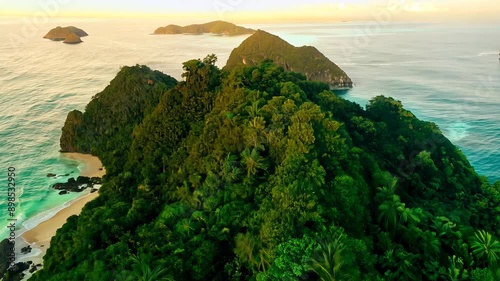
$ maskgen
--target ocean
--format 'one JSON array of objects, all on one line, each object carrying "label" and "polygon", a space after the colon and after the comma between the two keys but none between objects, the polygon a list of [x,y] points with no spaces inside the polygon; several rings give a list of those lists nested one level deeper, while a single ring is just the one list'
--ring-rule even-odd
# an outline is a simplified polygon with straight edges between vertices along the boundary
[{"label": "ocean", "polygon": [[[59,138],[67,113],[74,109],[83,110],[92,97],[106,87],[123,65],[145,64],[181,80],[182,62],[215,53],[218,57],[218,66],[223,67],[232,49],[238,46],[247,36],[180,35],[162,36],[150,36],[156,27],[167,25],[170,21],[132,21],[93,19],[51,19],[45,24],[35,24],[29,19],[0,18],[0,102],[0,180],[4,188],[0,195],[0,238],[8,237],[8,229],[1,226],[1,221],[8,225],[7,200],[7,171],[10,166],[16,168],[17,194],[15,215],[18,235],[52,216],[81,194],[58,195],[50,185],[78,176],[81,164],[67,159],[59,153]],[[355,83],[355,88],[342,94],[344,98],[357,102],[364,106],[373,97],[379,95],[391,96],[402,101],[404,105],[421,119],[435,122],[449,139],[462,150],[479,174],[487,176],[491,182],[499,180],[500,146],[500,67],[499,55],[500,31],[496,25],[479,24],[411,23],[344,22],[315,24],[311,23],[258,25],[250,24],[244,26],[263,29],[279,36],[296,46],[313,45],[348,73]],[[91,35],[83,38],[84,44],[70,45],[42,39],[46,32],[57,25],[75,25]],[[70,176],[46,177],[47,173]]]}]

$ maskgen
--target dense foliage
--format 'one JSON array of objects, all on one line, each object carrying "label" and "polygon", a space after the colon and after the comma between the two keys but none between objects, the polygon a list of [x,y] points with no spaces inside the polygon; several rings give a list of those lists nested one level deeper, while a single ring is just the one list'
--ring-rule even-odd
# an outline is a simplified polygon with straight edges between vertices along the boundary
[{"label": "dense foliage", "polygon": [[[60,142],[61,150],[65,152],[79,152],[96,154],[101,156],[103,162],[114,161],[124,161],[132,141],[132,133],[135,126],[141,123],[144,118],[152,112],[167,89],[171,88],[178,83],[175,79],[158,71],[153,71],[146,66],[137,66],[133,67],[123,67],[118,74],[102,92],[95,95],[86,107],[84,113],[76,110],[70,112],[63,127]],[[108,169],[112,174],[117,170]],[[118,172],[122,171],[121,167]]]},{"label": "dense foliage", "polygon": [[[231,72],[220,71],[215,65],[215,55],[184,63],[184,80],[166,90],[152,110],[152,103],[135,103],[121,94],[145,87],[139,71],[145,67],[131,67],[121,78],[122,91],[102,93],[100,98],[126,104],[105,119],[116,126],[112,137],[102,132],[84,138],[78,130],[70,137],[75,147],[96,153],[112,173],[107,175],[99,197],[85,206],[80,216],[71,216],[53,239],[45,257],[44,269],[34,275],[33,280],[324,280],[497,280],[500,244],[496,239],[500,216],[500,181],[493,186],[484,178],[479,177],[461,152],[443,136],[435,124],[419,120],[398,101],[384,96],[373,97],[365,109],[334,94],[326,84],[307,81],[302,74],[289,72],[267,60],[259,65],[234,68]],[[75,124],[94,120],[112,109],[105,107],[95,108],[89,105],[82,117],[75,114]],[[141,120],[129,107],[140,108],[145,117]],[[131,142],[128,130],[118,130],[122,126],[133,129]]]}]

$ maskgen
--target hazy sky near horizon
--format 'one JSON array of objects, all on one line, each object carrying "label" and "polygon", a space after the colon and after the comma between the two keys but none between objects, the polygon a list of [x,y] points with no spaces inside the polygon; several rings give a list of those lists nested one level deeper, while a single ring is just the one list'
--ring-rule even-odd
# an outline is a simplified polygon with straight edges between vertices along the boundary
[{"label": "hazy sky near horizon", "polygon": [[375,20],[379,17],[390,15],[391,19],[404,20],[495,20],[500,19],[500,6],[497,0],[352,0],[348,1],[334,0],[309,0],[305,1],[293,0],[186,0],[169,1],[149,0],[138,1],[134,0],[16,0],[0,0],[0,15],[33,15],[45,13],[51,16],[122,17],[134,16],[139,17],[170,17],[175,20],[189,19],[191,21],[196,18],[203,20],[230,20],[238,22],[253,21],[277,21],[298,20],[315,21],[364,20]]}]

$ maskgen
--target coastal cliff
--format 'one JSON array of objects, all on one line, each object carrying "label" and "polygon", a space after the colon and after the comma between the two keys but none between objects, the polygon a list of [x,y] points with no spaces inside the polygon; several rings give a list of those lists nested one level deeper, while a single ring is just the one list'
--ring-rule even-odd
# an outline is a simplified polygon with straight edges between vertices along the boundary
[{"label": "coastal cliff", "polygon": [[60,142],[61,152],[77,152],[94,154],[98,156],[109,148],[110,143],[119,143],[126,147],[131,141],[131,136],[134,124],[139,124],[145,116],[152,111],[165,91],[175,85],[177,81],[173,78],[158,71],[153,71],[145,66],[133,66],[131,67],[123,67],[117,75],[103,91],[95,95],[87,106],[84,113],[74,110],[69,113],[63,127]]},{"label": "coastal cliff", "polygon": [[179,34],[202,34],[207,33],[219,35],[227,35],[231,36],[247,34],[251,34],[255,32],[253,29],[251,29],[235,25],[235,24],[223,21],[214,21],[209,23],[201,24],[195,24],[186,26],[170,25],[163,27],[159,27],[154,31],[154,35]]},{"label": "coastal cliff", "polygon": [[310,81],[318,81],[326,83],[333,89],[339,89],[352,88],[353,83],[346,73],[314,47],[310,46],[295,47],[279,37],[262,30],[258,30],[238,47],[232,51],[224,69],[229,70],[241,65],[245,65],[252,66],[260,64],[264,60],[269,59],[286,70],[304,74]]}]

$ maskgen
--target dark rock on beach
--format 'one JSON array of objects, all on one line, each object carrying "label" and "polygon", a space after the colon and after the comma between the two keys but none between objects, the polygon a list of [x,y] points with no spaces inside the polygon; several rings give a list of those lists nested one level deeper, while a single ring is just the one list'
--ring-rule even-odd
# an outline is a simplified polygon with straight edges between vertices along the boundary
[{"label": "dark rock on beach", "polygon": [[57,175],[52,173],[48,173],[47,176],[48,177],[56,177]]},{"label": "dark rock on beach", "polygon": [[24,275],[22,272],[28,269],[29,269],[29,264],[25,262],[20,262],[18,263],[17,263],[8,269],[9,275],[9,280],[22,280],[24,276]]},{"label": "dark rock on beach", "polygon": [[21,251],[22,254],[26,254],[31,252],[32,250],[31,246],[29,245],[27,246],[22,248]]},{"label": "dark rock on beach", "polygon": [[0,242],[0,278],[2,278],[6,272],[8,268],[10,263],[10,259],[9,255],[12,251],[13,244],[7,239],[5,239]]},{"label": "dark rock on beach", "polygon": [[85,176],[78,176],[76,180],[77,183],[86,183],[90,182],[90,178]]},{"label": "dark rock on beach", "polygon": [[102,183],[102,179],[98,177],[92,177],[90,180],[92,184],[100,184]]},{"label": "dark rock on beach", "polygon": [[65,183],[57,183],[53,185],[52,188],[58,190],[64,189],[67,184]]},{"label": "dark rock on beach", "polygon": [[97,177],[92,177],[92,178],[84,176],[78,176],[76,179],[72,177],[68,179],[66,183],[57,183],[53,185],[52,184],[52,188],[56,190],[60,190],[59,194],[62,195],[67,194],[71,192],[81,192],[86,189],[88,188],[92,188],[94,184],[101,184],[101,178]]}]

